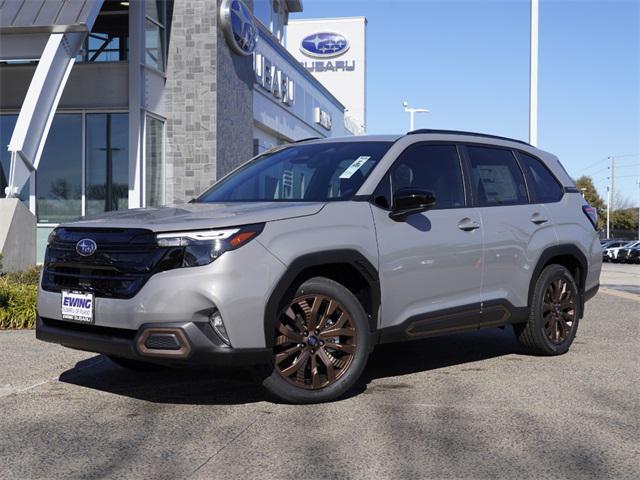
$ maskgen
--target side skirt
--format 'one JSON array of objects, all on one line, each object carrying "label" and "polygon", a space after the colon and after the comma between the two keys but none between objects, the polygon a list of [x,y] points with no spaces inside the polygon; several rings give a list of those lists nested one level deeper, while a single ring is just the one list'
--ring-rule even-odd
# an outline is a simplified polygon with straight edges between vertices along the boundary
[{"label": "side skirt", "polygon": [[526,322],[528,315],[528,307],[516,307],[506,300],[494,300],[486,303],[481,307],[479,303],[413,316],[398,325],[381,329],[379,333],[379,343],[389,343],[469,331],[474,331],[481,328],[498,327],[510,324]]}]

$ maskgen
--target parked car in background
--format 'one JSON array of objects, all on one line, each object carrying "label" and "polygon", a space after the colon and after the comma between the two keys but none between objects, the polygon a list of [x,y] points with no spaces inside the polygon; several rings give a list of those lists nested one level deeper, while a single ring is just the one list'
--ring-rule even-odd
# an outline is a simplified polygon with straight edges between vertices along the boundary
[{"label": "parked car in background", "polygon": [[36,338],[73,348],[103,353],[125,368],[142,369],[155,365],[259,365],[264,387],[278,399],[296,403],[322,402],[339,398],[357,382],[375,345],[492,327],[513,326],[516,337],[528,350],[541,355],[560,355],[570,350],[587,302],[598,290],[602,258],[595,209],[588,205],[556,157],[520,141],[474,133],[422,130],[401,136],[361,136],[305,141],[264,152],[217,182],[191,204],[115,212],[58,226],[49,237],[38,301]]},{"label": "parked car in background", "polygon": [[629,247],[624,247],[619,249],[617,259],[618,263],[636,263],[637,253],[640,249],[640,242],[635,242],[635,244]]},{"label": "parked car in background", "polygon": [[610,261],[614,263],[620,263],[619,255],[621,250],[634,247],[640,245],[640,241],[630,241],[617,246],[608,248],[606,249],[607,261]]},{"label": "parked car in background", "polygon": [[626,261],[627,263],[640,264],[640,247],[635,247],[631,249],[630,249],[626,256]]},{"label": "parked car in background", "polygon": [[603,259],[604,262],[609,262],[610,260],[609,254],[608,250],[611,249],[620,247],[625,245],[630,242],[627,240],[605,239],[600,242],[602,247]]}]

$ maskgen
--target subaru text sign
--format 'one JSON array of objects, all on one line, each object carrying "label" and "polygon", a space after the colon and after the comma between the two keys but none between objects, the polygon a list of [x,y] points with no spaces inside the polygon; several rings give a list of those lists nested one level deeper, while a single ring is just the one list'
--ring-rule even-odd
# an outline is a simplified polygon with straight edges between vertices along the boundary
[{"label": "subaru text sign", "polygon": [[220,10],[220,18],[223,31],[226,39],[232,50],[239,54],[245,55],[249,55],[254,52],[258,39],[258,28],[254,17],[250,9],[240,0],[223,0]]},{"label": "subaru text sign", "polygon": [[328,58],[340,56],[348,50],[350,45],[346,37],[338,33],[320,32],[304,37],[301,42],[300,49],[302,53],[309,56],[319,58]]}]

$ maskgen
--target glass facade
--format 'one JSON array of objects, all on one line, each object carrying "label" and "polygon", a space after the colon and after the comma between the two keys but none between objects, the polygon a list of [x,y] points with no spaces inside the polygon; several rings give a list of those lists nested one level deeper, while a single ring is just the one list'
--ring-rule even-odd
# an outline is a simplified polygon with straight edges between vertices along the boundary
[{"label": "glass facade", "polygon": [[[17,115],[0,115],[0,198],[5,198],[5,189],[8,185],[10,171],[11,157],[10,152],[6,149],[9,143],[17,120]],[[29,184],[27,183],[21,192],[19,198],[24,201],[28,201],[29,197]]]},{"label": "glass facade", "polygon": [[92,29],[84,43],[82,51],[78,55],[76,59],[79,62],[112,62],[127,61],[128,56],[129,22],[128,7],[121,4],[124,2],[105,2],[99,15]]},{"label": "glass facade", "polygon": [[253,11],[254,15],[263,25],[269,29],[272,33],[280,42],[284,42],[285,34],[285,26],[288,20],[288,16],[284,0],[254,0],[253,5]]},{"label": "glass facade", "polygon": [[[58,113],[54,117],[35,177],[36,183],[35,206],[38,224],[58,224],[84,215],[96,214],[106,211],[127,209],[129,194],[129,151],[128,146],[129,124],[127,113]],[[17,114],[0,115],[0,198],[4,197],[9,175],[10,157],[7,147],[17,119]],[[29,202],[29,183],[21,191],[20,199]]]},{"label": "glass facade", "polygon": [[167,5],[166,0],[147,0],[145,3],[145,13],[146,17],[145,24],[145,53],[144,60],[146,64],[159,70],[164,71],[165,67],[165,50],[166,40],[165,21]]},{"label": "glass facade", "polygon": [[54,118],[43,151],[36,175],[36,209],[38,223],[59,223],[79,217],[82,213],[82,114],[57,114]]},{"label": "glass facade", "polygon": [[86,167],[85,194],[86,202],[85,211],[87,215],[95,214],[107,211],[128,209],[128,174],[129,170],[128,161],[128,115],[123,113],[118,114],[88,114],[86,118]]},{"label": "glass facade", "polygon": [[164,122],[151,116],[146,116],[145,137],[145,206],[150,207],[162,206],[165,202],[165,171],[164,148]]}]

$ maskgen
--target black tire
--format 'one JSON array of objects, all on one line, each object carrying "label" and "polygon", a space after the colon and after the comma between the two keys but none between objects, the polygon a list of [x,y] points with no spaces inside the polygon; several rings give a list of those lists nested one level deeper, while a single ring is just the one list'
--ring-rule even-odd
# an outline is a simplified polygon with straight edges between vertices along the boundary
[{"label": "black tire", "polygon": [[145,372],[159,371],[169,368],[162,365],[141,361],[130,359],[114,356],[107,356],[110,360],[119,366],[126,369],[134,371]]},{"label": "black tire", "polygon": [[[555,264],[546,266],[536,281],[529,309],[529,316],[527,322],[514,325],[514,331],[520,343],[528,350],[535,354],[548,355],[560,355],[566,353],[575,338],[579,322],[581,301],[578,288],[572,275],[565,267]],[[549,328],[553,313],[547,310],[546,321],[543,315],[545,300],[545,296],[554,282],[562,282],[566,287],[566,291],[572,295],[573,299],[572,320],[569,329],[565,331],[564,338],[559,338],[554,341],[549,331],[560,332],[561,328]],[[564,311],[561,306],[559,315],[564,319],[569,318],[563,315]],[[570,303],[567,299],[567,309]],[[566,326],[569,322],[564,322]]]},{"label": "black tire", "polygon": [[[370,341],[370,330],[366,313],[357,298],[344,286],[332,280],[322,277],[315,277],[304,282],[297,290],[294,295],[284,301],[282,313],[278,320],[278,326],[290,305],[294,305],[295,300],[316,295],[334,300],[339,304],[339,308],[336,312],[335,317],[340,312],[345,312],[350,319],[349,323],[355,331],[355,340],[349,340],[355,343],[355,351],[350,354],[347,366],[340,370],[334,381],[324,386],[313,389],[300,385],[296,386],[291,379],[287,380],[275,364],[276,349],[285,347],[274,347],[274,356],[271,364],[266,371],[263,386],[267,391],[278,399],[287,402],[301,404],[320,403],[334,400],[342,396],[352,387],[362,374],[368,360]],[[304,345],[310,356],[304,359],[305,363],[299,369],[305,374],[312,371],[306,369],[311,367],[311,352],[315,352],[316,358],[316,373],[320,369],[325,368],[324,380],[329,383],[329,376],[326,368],[321,362],[329,357],[321,357],[321,348],[322,354],[339,355],[336,351],[329,348],[330,341],[326,339],[326,346],[311,350],[311,345],[304,339],[304,343],[300,343],[296,346]],[[300,359],[301,351],[293,361],[292,365]],[[303,326],[308,326],[307,320],[303,318]],[[274,331],[274,338],[278,337],[278,333]],[[327,331],[332,327],[326,325]],[[321,333],[317,338],[323,338]],[[334,336],[330,342],[335,342]],[[334,320],[327,320],[328,324]],[[313,335],[309,331],[309,337]]]}]

